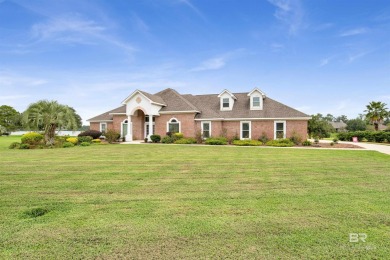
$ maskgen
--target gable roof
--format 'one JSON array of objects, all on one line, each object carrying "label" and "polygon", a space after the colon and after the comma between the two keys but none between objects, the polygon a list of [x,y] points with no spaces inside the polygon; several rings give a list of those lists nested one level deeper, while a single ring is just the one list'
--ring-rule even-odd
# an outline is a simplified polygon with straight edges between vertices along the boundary
[{"label": "gable roof", "polygon": [[126,114],[126,105],[123,105],[114,109],[99,115],[89,119],[86,121],[93,122],[97,122],[112,121],[113,119],[113,114],[122,113]]},{"label": "gable roof", "polygon": [[[229,93],[236,98],[232,110],[224,111],[220,111],[220,96],[224,91],[220,94],[197,95],[185,94],[179,94],[175,89],[168,88],[157,93],[153,94],[137,90],[125,100],[128,100],[137,91],[143,95],[144,95],[153,102],[165,105],[160,109],[160,113],[191,112],[197,113],[195,119],[223,119],[227,120],[248,119],[302,119],[310,119],[310,116],[297,110],[268,97],[263,97],[263,110],[250,110],[250,98],[247,93]],[[91,122],[112,121],[113,114],[126,114],[126,105],[122,106],[87,120]]]},{"label": "gable roof", "polygon": [[124,100],[123,99],[122,104],[124,104],[136,94],[139,93],[144,96],[148,99],[153,103],[164,106],[166,105],[164,101],[160,96],[148,93],[137,89]]},{"label": "gable roof", "polygon": [[160,97],[164,100],[167,105],[160,110],[161,111],[193,111],[200,112],[200,110],[187,99],[182,95],[177,92],[177,91],[170,88],[166,89],[155,94],[155,95]]}]

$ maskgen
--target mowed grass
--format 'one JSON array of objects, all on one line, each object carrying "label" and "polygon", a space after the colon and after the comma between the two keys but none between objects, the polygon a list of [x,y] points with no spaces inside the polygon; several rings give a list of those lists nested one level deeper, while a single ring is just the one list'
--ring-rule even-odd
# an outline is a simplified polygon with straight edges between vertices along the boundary
[{"label": "mowed grass", "polygon": [[[179,258],[183,259],[216,258],[245,259],[264,258],[271,259],[318,258],[337,259],[385,259],[390,253],[390,156],[371,151],[321,150],[250,147],[221,147],[162,145],[98,145],[61,149],[29,150],[10,150],[6,148],[16,137],[0,137],[0,258],[57,259],[108,259],[112,258],[163,259]],[[349,233],[367,233],[366,242],[349,243]],[[43,215],[35,216],[36,211]]]}]

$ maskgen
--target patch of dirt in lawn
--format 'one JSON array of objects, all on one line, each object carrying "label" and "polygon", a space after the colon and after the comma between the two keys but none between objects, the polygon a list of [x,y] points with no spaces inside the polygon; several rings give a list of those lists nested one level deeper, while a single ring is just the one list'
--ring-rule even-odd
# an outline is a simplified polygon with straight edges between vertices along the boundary
[{"label": "patch of dirt in lawn", "polygon": [[[333,146],[329,143],[321,143],[317,144],[312,144],[311,146],[307,146],[305,147],[320,148],[351,148],[364,149],[364,148],[357,145],[351,144],[340,144],[342,143],[334,144]],[[303,147],[305,146],[300,146]]]}]

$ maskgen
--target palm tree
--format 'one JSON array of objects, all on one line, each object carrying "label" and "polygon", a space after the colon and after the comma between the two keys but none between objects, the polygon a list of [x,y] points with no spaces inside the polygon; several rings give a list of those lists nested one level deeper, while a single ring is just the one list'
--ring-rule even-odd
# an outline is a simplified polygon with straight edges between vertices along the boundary
[{"label": "palm tree", "polygon": [[42,100],[35,103],[29,105],[27,109],[23,114],[24,120],[30,128],[38,130],[44,130],[45,135],[45,139],[46,145],[53,145],[54,143],[55,131],[57,128],[62,129],[75,130],[79,127],[81,127],[81,120],[80,116],[76,113],[74,109],[66,105],[59,104],[57,101]]},{"label": "palm tree", "polygon": [[366,106],[367,110],[363,111],[366,112],[366,117],[370,122],[374,124],[375,130],[378,131],[379,125],[379,123],[383,122],[383,119],[387,117],[389,113],[387,110],[386,105],[385,103],[372,101]]}]

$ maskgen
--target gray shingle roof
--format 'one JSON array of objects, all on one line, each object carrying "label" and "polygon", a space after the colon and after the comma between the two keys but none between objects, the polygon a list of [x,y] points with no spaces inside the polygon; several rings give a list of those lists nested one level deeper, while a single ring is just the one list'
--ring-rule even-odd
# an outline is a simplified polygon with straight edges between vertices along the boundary
[{"label": "gray shingle roof", "polygon": [[268,97],[263,100],[263,110],[250,110],[250,97],[247,96],[247,93],[233,93],[237,98],[234,103],[233,109],[230,111],[220,111],[220,100],[217,94],[211,95],[184,95],[184,97],[188,99],[198,107],[202,107],[201,113],[197,115],[197,119],[208,118],[227,118],[225,119],[234,118],[285,118],[306,117],[310,117],[310,116],[299,111],[274,100]]},{"label": "gray shingle roof", "polygon": [[157,103],[161,104],[166,105],[166,104],[162,98],[161,96],[155,94],[151,94],[143,91],[137,90],[140,92],[148,98],[154,102]]},{"label": "gray shingle roof", "polygon": [[113,115],[110,115],[110,113],[126,113],[126,105],[123,105],[119,107],[104,113],[89,119],[86,121],[109,121],[113,119]]},{"label": "gray shingle roof", "polygon": [[[220,98],[218,98],[218,94],[200,95],[194,95],[188,94],[182,95],[172,89],[168,88],[155,94],[150,94],[146,92],[140,92],[156,103],[165,104],[160,111],[199,111],[195,118],[200,119],[223,118],[227,119],[248,118],[286,118],[310,118],[310,116],[295,109],[285,105],[268,97],[263,100],[263,110],[250,110],[250,98],[248,97],[248,93],[233,93],[237,100],[235,100],[233,108],[231,111],[220,111]],[[123,106],[117,108],[90,119],[88,121],[112,120],[112,115],[109,113],[125,113],[126,109],[124,104]]]}]

